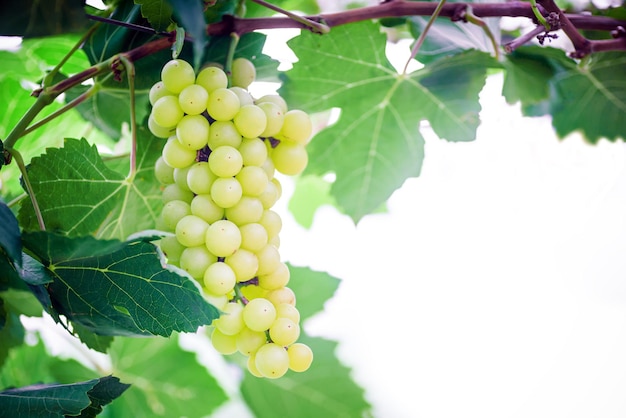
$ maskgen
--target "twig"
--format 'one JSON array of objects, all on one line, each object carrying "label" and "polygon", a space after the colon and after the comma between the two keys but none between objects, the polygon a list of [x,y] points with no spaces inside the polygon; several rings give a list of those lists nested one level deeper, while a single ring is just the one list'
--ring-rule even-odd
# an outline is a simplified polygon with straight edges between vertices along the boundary
[{"label": "twig", "polygon": [[436,20],[447,0],[439,0],[436,8],[433,13],[430,17],[426,25],[423,29],[415,43],[411,51],[410,57],[406,61],[402,74],[406,74],[411,60],[415,58],[425,39],[427,34],[435,20]]},{"label": "twig", "polygon": [[39,226],[40,230],[44,231],[46,228],[38,202],[31,184],[28,175],[24,161],[20,153],[14,148],[9,148],[8,150],[11,154],[13,158],[16,162],[22,175],[23,181],[32,204]]},{"label": "twig", "polygon": [[572,23],[553,0],[540,0],[545,9],[549,12],[554,13],[558,16],[558,21],[561,28],[571,41],[576,51],[570,55],[574,58],[581,58],[591,53],[590,41],[583,36]]},{"label": "twig", "polygon": [[533,30],[524,34],[503,46],[506,53],[510,53],[521,46],[529,42],[534,38],[544,32],[545,32],[545,28],[541,25],[537,25]]}]

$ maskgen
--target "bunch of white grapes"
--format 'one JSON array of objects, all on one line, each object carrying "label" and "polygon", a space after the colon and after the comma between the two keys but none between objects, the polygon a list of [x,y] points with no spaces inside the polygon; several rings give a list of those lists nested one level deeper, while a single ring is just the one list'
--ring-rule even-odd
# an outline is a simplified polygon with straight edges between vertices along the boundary
[{"label": "bunch of white grapes", "polygon": [[180,59],[171,60],[163,67],[160,80],[150,90],[151,113],[149,117],[149,129],[156,137],[167,139],[155,168],[155,175],[163,187],[163,206],[159,228],[174,233],[160,240],[160,246],[170,263],[186,271],[201,284],[206,298],[222,312],[212,325],[211,338],[213,346],[223,354],[241,353],[247,356],[247,368],[257,377],[279,378],[289,369],[299,372],[307,370],[314,357],[308,345],[297,342],[300,334],[300,314],[295,306],[296,294],[288,287],[290,271],[279,255],[279,235],[282,225],[281,217],[271,209],[281,195],[281,186],[274,171],[293,176],[303,171],[308,161],[306,145],[312,134],[312,124],[308,114],[300,110],[289,110],[280,95],[268,95],[256,99],[246,90],[256,77],[255,67],[248,59],[238,58],[233,60],[230,80],[219,66],[206,66],[196,75],[191,65]]}]

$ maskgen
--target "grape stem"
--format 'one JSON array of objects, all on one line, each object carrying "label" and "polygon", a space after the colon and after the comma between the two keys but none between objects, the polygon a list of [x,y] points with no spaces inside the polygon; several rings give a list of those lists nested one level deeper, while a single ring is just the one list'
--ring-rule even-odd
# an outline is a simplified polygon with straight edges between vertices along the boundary
[{"label": "grape stem", "polygon": [[439,0],[437,6],[430,17],[426,25],[423,29],[415,43],[411,51],[410,57],[406,61],[402,74],[406,74],[410,63],[416,56],[424,41],[426,37],[428,32],[439,15],[443,7],[447,0]]},{"label": "grape stem", "polygon": [[135,94],[135,66],[127,57],[122,54],[120,57],[120,62],[126,71],[129,88],[130,108],[130,118],[131,140],[130,159],[129,178],[133,178],[137,170],[136,160],[137,152],[137,129],[135,105],[136,101]]},{"label": "grape stem", "polygon": [[42,214],[35,195],[34,191],[30,182],[24,161],[19,151],[14,148],[8,148],[9,151],[16,162],[22,175],[23,181],[26,189],[31,201],[39,226],[40,230],[45,231],[46,229]]}]

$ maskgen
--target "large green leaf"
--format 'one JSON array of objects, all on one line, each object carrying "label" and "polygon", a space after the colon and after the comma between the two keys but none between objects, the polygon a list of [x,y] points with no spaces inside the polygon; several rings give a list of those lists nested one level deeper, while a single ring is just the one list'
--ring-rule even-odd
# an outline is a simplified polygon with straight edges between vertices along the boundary
[{"label": "large green leaf", "polygon": [[298,107],[313,112],[340,107],[341,114],[337,122],[317,135],[308,146],[310,153],[308,172],[320,174],[335,172],[337,177],[331,191],[340,206],[356,221],[379,207],[407,178],[419,175],[424,154],[424,140],[418,129],[421,121],[428,121],[437,135],[450,141],[470,141],[474,139],[479,122],[478,113],[481,108],[477,97],[484,84],[488,67],[495,65],[493,59],[483,52],[472,51],[441,59],[422,69],[407,75],[398,74],[385,57],[385,36],[373,21],[336,27],[329,34],[322,37],[305,32],[290,41],[289,45],[298,57],[298,61],[286,75],[285,85],[279,90],[291,107]]},{"label": "large green leaf", "polygon": [[293,417],[304,418],[347,418],[368,416],[370,407],[364,396],[364,390],[354,382],[349,369],[339,362],[335,355],[337,343],[319,338],[302,337],[300,340],[310,346],[314,353],[313,363],[307,371],[302,373],[289,372],[284,376],[278,379],[260,379],[246,373],[241,386],[241,392],[247,404],[257,418]]},{"label": "large green leaf", "polygon": [[165,31],[172,22],[172,8],[166,0],[134,0],[135,4],[141,5],[141,13],[143,17],[147,19],[151,26],[157,31]]},{"label": "large green leaf", "polygon": [[165,268],[156,247],[152,243],[139,239],[127,242],[98,240],[91,237],[73,238],[45,232],[33,232],[23,234],[24,246],[42,260],[54,281],[47,286],[54,310],[53,315],[60,314],[99,335],[156,335],[169,336],[173,331],[194,332],[198,327],[211,323],[218,315],[217,310],[205,301],[193,279],[178,274]]},{"label": "large green leaf", "polygon": [[[160,153],[161,141],[149,134],[142,126],[138,131],[137,173],[132,177],[126,177],[122,174],[109,168],[102,160],[95,146],[91,146],[84,140],[66,139],[64,147],[59,149],[51,148],[46,153],[33,159],[29,168],[29,177],[40,206],[44,220],[48,229],[74,236],[95,234],[101,237],[125,239],[131,234],[141,230],[153,228],[157,218],[161,200],[158,184],[153,175],[154,162]],[[19,217],[21,225],[26,229],[35,230],[37,226],[33,208],[29,201],[25,201],[20,209]]]},{"label": "large green leaf", "polygon": [[198,418],[207,416],[226,400],[226,395],[214,377],[198,362],[195,354],[181,349],[178,343],[178,339],[175,335],[168,339],[161,338],[145,339],[117,338],[110,350],[114,373],[124,381],[132,384],[131,388],[119,399],[106,408],[106,416],[115,417],[179,417]]}]

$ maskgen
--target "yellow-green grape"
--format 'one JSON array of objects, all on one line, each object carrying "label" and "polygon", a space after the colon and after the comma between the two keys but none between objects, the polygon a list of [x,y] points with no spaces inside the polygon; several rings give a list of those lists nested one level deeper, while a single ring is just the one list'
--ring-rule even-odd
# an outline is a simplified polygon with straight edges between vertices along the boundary
[{"label": "yellow-green grape", "polygon": [[280,95],[274,94],[269,94],[261,97],[255,100],[255,104],[260,105],[258,104],[269,102],[277,105],[281,110],[284,115],[288,110],[288,106],[285,100]]},{"label": "yellow-green grape", "polygon": [[167,236],[162,238],[159,242],[159,246],[161,250],[167,259],[170,264],[178,262],[182,253],[186,247],[185,247],[177,240],[175,236]]},{"label": "yellow-green grape", "polygon": [[161,79],[166,89],[175,94],[179,93],[186,87],[192,84],[194,84],[196,77],[193,67],[187,62],[181,59],[174,59],[167,62],[163,67],[161,71]]},{"label": "yellow-green grape", "polygon": [[242,196],[240,200],[234,205],[225,209],[225,215],[230,221],[237,225],[241,225],[258,222],[262,217],[264,209],[260,200],[256,198],[248,196]]},{"label": "yellow-green grape", "polygon": [[243,313],[243,319],[246,326],[253,331],[262,332],[267,331],[276,318],[276,310],[273,304],[268,300],[264,298],[257,298],[249,301],[244,308]]},{"label": "yellow-green grape", "polygon": [[181,144],[175,136],[168,139],[163,148],[162,153],[163,158],[168,165],[174,168],[183,168],[189,166],[195,162],[197,152],[188,148]]},{"label": "yellow-green grape", "polygon": [[151,112],[148,119],[148,129],[155,137],[164,139],[169,137],[175,134],[175,128],[166,128],[159,125],[154,121],[154,116]]},{"label": "yellow-green grape", "polygon": [[278,267],[273,271],[267,274],[258,274],[259,286],[268,290],[274,290],[279,289],[285,287],[288,283],[290,279],[290,271],[285,263],[279,263]]},{"label": "yellow-green grape", "polygon": [[296,297],[295,293],[291,288],[287,287],[281,288],[269,291],[264,296],[276,306],[283,304],[289,304],[295,306],[296,304]]},{"label": "yellow-green grape", "polygon": [[197,194],[192,200],[190,205],[191,213],[203,219],[210,224],[222,219],[224,216],[224,209],[216,204],[211,197],[210,194]]},{"label": "yellow-green grape", "polygon": [[265,131],[267,124],[267,117],[264,111],[256,105],[253,104],[242,106],[233,118],[234,125],[244,138],[253,138],[258,137]]},{"label": "yellow-green grape", "polygon": [[267,242],[272,245],[278,249],[280,248],[280,239],[279,235],[272,236],[271,239]]},{"label": "yellow-green grape", "polygon": [[301,173],[306,167],[308,163],[308,154],[305,147],[301,144],[287,141],[282,141],[273,151],[271,157],[276,170],[283,174],[293,176]]},{"label": "yellow-green grape", "polygon": [[288,318],[280,317],[279,316],[269,328],[269,334],[272,341],[276,344],[284,347],[292,344],[296,342],[300,335],[300,329],[299,325]]},{"label": "yellow-green grape", "polygon": [[175,168],[174,171],[174,180],[175,184],[179,186],[182,190],[189,191],[191,191],[189,187],[188,188],[187,178],[188,172],[191,167],[192,166],[186,166],[188,167],[180,168]]},{"label": "yellow-green grape", "polygon": [[309,369],[312,363],[313,359],[313,353],[309,346],[305,344],[301,343],[294,343],[288,347],[287,351],[289,362],[289,369],[296,372],[303,372]]},{"label": "yellow-green grape", "polygon": [[229,302],[229,295],[214,295],[210,293],[203,287],[203,296],[205,300],[206,300],[217,309],[221,311],[224,309]]},{"label": "yellow-green grape", "polygon": [[265,210],[261,219],[259,222],[266,230],[268,234],[268,240],[275,236],[277,236],[282,228],[282,221],[279,214],[272,209]]},{"label": "yellow-green grape", "polygon": [[233,122],[229,120],[227,121],[216,121],[211,124],[208,140],[208,146],[212,151],[221,146],[226,145],[236,148],[239,148],[242,142],[242,136],[237,130]]},{"label": "yellow-green grape", "polygon": [[219,257],[225,257],[233,255],[239,248],[241,243],[241,234],[239,228],[234,223],[229,220],[219,220],[210,225],[206,230],[205,237],[206,246],[210,252]]},{"label": "yellow-green grape", "polygon": [[164,204],[170,201],[175,200],[181,200],[191,204],[192,198],[193,200],[194,195],[191,191],[183,190],[178,185],[174,183],[175,184],[170,184],[165,187],[162,192],[162,201]]},{"label": "yellow-green grape", "polygon": [[261,167],[265,170],[267,175],[270,180],[274,178],[275,171],[275,167],[272,158],[268,158],[262,163]]},{"label": "yellow-green grape", "polygon": [[268,274],[272,272],[277,269],[280,263],[280,255],[276,247],[270,244],[269,244],[255,254],[259,260],[258,275],[263,275]]},{"label": "yellow-green grape", "polygon": [[240,290],[243,297],[250,301],[259,298],[263,298],[269,292],[263,289],[258,286],[254,285],[240,286]]},{"label": "yellow-green grape", "polygon": [[149,91],[149,99],[150,105],[154,105],[158,99],[164,96],[169,96],[167,95],[173,96],[174,94],[165,88],[163,81],[159,81],[152,85]]},{"label": "yellow-green grape", "polygon": [[209,252],[203,244],[199,246],[186,248],[182,253],[179,260],[179,266],[190,274],[193,278],[201,281],[207,268],[212,264],[217,262],[217,257]]},{"label": "yellow-green grape", "polygon": [[214,66],[209,66],[202,69],[198,74],[196,78],[196,84],[197,84],[205,88],[205,89],[209,94],[216,90],[220,88],[226,88],[228,84],[228,79],[226,74],[221,68]]},{"label": "yellow-green grape", "polygon": [[178,124],[176,128],[176,135],[180,143],[188,149],[196,151],[207,145],[210,129],[210,124],[204,116],[200,115],[185,115]]},{"label": "yellow-green grape", "polygon": [[203,280],[204,285],[208,292],[217,295],[224,295],[232,291],[236,283],[236,277],[232,269],[225,262],[217,262],[212,264],[206,269]]},{"label": "yellow-green grape", "polygon": [[210,193],[211,186],[217,177],[211,170],[207,162],[203,161],[195,163],[187,169],[186,183],[188,188],[197,195]]},{"label": "yellow-green grape", "polygon": [[238,148],[239,151],[242,156],[244,166],[256,166],[261,167],[268,158],[268,151],[264,141],[258,138],[244,138]]},{"label": "yellow-green grape", "polygon": [[179,221],[184,217],[191,214],[191,211],[189,203],[179,200],[173,200],[164,204],[161,213],[161,219],[164,227],[169,231],[174,231]]},{"label": "yellow-green grape", "polygon": [[229,177],[231,178],[219,178],[214,181],[211,187],[211,191],[210,193],[212,198],[216,204],[223,208],[228,208],[233,206],[242,198],[242,190],[241,185],[235,178]]},{"label": "yellow-green grape", "polygon": [[207,103],[207,111],[212,118],[219,121],[225,121],[232,120],[239,111],[240,109],[240,104],[238,96],[233,92],[225,88],[219,88],[210,93]]},{"label": "yellow-green grape", "polygon": [[283,376],[289,368],[289,357],[286,349],[281,346],[273,343],[268,343],[258,349],[255,355],[255,365],[260,374],[267,378],[275,379]]},{"label": "yellow-green grape", "polygon": [[255,353],[251,353],[248,358],[247,363],[247,368],[250,373],[254,376],[260,378],[264,377],[263,376],[258,370],[255,363],[256,360]]},{"label": "yellow-green grape", "polygon": [[243,58],[237,58],[232,61],[231,70],[231,85],[242,88],[247,89],[251,83],[255,80],[256,76],[256,70],[252,62],[247,59]]},{"label": "yellow-green grape", "polygon": [[284,116],[282,127],[279,134],[281,138],[297,143],[301,145],[305,145],[311,136],[313,128],[311,120],[307,113],[299,109],[295,109],[287,112]]},{"label": "yellow-green grape", "polygon": [[278,199],[279,197],[279,200],[282,195],[282,186],[279,180],[275,177],[270,181],[276,186],[276,187],[278,191]]},{"label": "yellow-green grape", "polygon": [[156,159],[154,170],[156,179],[162,184],[166,185],[174,183],[174,168],[168,165],[164,160],[162,156]]},{"label": "yellow-green grape", "polygon": [[265,130],[258,136],[262,137],[269,137],[274,136],[280,132],[284,122],[285,116],[279,106],[274,103],[268,102],[258,104],[258,107],[263,110],[266,116],[267,122]]},{"label": "yellow-green grape", "polygon": [[230,87],[229,90],[233,91],[238,97],[240,101],[240,106],[242,106],[250,104],[254,104],[254,100],[250,93],[245,89],[240,87],[234,86],[236,87]]},{"label": "yellow-green grape", "polygon": [[175,127],[184,115],[183,111],[176,96],[167,95],[158,99],[153,106],[151,112],[155,123],[164,128],[171,128]]},{"label": "yellow-green grape", "polygon": [[193,84],[184,88],[179,95],[179,104],[184,112],[189,115],[198,115],[205,111],[209,95],[205,88],[197,84]]},{"label": "yellow-green grape", "polygon": [[236,336],[224,334],[216,328],[214,328],[211,334],[211,342],[214,348],[220,353],[226,355],[233,354],[237,352],[236,340]]},{"label": "yellow-green grape", "polygon": [[229,302],[222,310],[220,317],[213,322],[213,325],[225,335],[235,335],[245,329],[242,314],[243,310],[243,306],[236,302]]},{"label": "yellow-green grape", "polygon": [[267,230],[261,224],[257,223],[250,223],[240,226],[240,231],[242,238],[242,240],[240,248],[248,250],[254,253],[258,252],[265,247],[268,243],[268,237]]},{"label": "yellow-green grape", "polygon": [[295,324],[299,324],[301,316],[299,311],[294,305],[289,303],[283,302],[275,305],[277,313],[277,318],[287,318],[292,320]]},{"label": "yellow-green grape", "polygon": [[249,356],[256,352],[257,350],[267,342],[266,334],[263,332],[254,331],[244,326],[237,336],[237,340],[236,343],[238,351],[245,356]]},{"label": "yellow-green grape", "polygon": [[208,159],[209,166],[213,172],[220,177],[232,177],[239,173],[243,165],[243,160],[240,153],[236,148],[226,145],[224,145],[212,150],[212,151]]},{"label": "yellow-green grape", "polygon": [[267,185],[263,191],[258,197],[262,204],[265,209],[270,209],[277,202],[280,197],[280,191],[276,185],[276,183],[272,181],[268,181]]},{"label": "yellow-green grape", "polygon": [[194,215],[188,215],[180,219],[175,229],[177,238],[182,245],[189,247],[199,246],[204,244],[205,240],[206,231],[209,227],[208,223],[201,218]]},{"label": "yellow-green grape", "polygon": [[241,282],[249,280],[255,277],[258,266],[258,259],[255,254],[247,250],[239,248],[233,255],[224,258],[226,259],[223,261],[231,267],[235,274],[237,282]]},{"label": "yellow-green grape", "polygon": [[270,183],[264,170],[257,166],[243,166],[239,173],[235,176],[242,186],[242,194],[248,196],[260,196],[267,188]]}]

